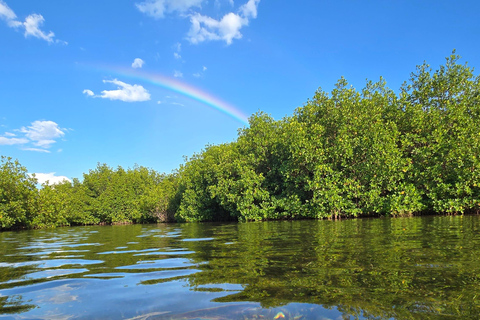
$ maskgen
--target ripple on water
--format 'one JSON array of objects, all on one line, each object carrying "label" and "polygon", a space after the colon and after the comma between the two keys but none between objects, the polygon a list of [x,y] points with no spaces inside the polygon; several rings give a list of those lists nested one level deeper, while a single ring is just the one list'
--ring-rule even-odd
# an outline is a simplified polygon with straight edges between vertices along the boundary
[{"label": "ripple on water", "polygon": [[96,254],[103,255],[116,254],[133,253],[139,253],[144,252],[155,251],[159,249],[157,248],[149,248],[151,249],[135,250],[130,250],[116,251],[112,251],[100,252]]},{"label": "ripple on water", "polygon": [[56,277],[59,277],[74,274],[79,274],[84,273],[90,271],[87,269],[81,268],[83,269],[57,269],[38,271],[37,272],[29,273],[23,276],[19,279],[12,280],[1,283],[0,284],[3,284],[28,281],[32,280],[49,279]]},{"label": "ripple on water", "polygon": [[194,251],[151,251],[153,252],[149,252],[134,254],[134,256],[142,256],[161,255],[186,255],[193,254],[196,252]]},{"label": "ripple on water", "polygon": [[22,262],[15,262],[11,263],[3,262],[0,263],[0,267],[13,268],[17,268],[27,266],[35,266],[38,268],[42,268],[46,269],[51,268],[57,268],[62,266],[71,265],[84,265],[99,264],[105,262],[101,260],[95,260],[73,259],[51,259],[49,260],[28,261]]},{"label": "ripple on water", "polygon": [[[480,217],[464,218],[425,218],[406,219],[350,220],[341,222],[321,221],[268,222],[259,224],[219,225],[182,225],[178,228],[153,226],[102,227],[97,235],[81,230],[91,230],[96,228],[61,229],[39,232],[0,233],[0,244],[5,251],[0,253],[0,279],[4,285],[0,287],[0,316],[30,319],[44,319],[56,317],[95,318],[121,318],[150,319],[163,317],[162,312],[170,312],[171,318],[196,319],[229,319],[260,318],[313,319],[362,318],[362,311],[379,318],[406,319],[413,313],[419,319],[457,318],[462,319],[480,319],[480,307],[477,294],[480,269]],[[342,312],[334,308],[337,303],[341,305]],[[322,309],[321,305],[328,305],[331,310]],[[245,302],[257,302],[239,307]],[[17,281],[8,285],[3,281]],[[7,314],[7,308],[16,312]],[[295,300],[305,303],[295,305]]]},{"label": "ripple on water", "polygon": [[187,259],[183,258],[169,258],[167,259],[155,260],[139,261],[134,265],[119,266],[115,269],[163,269],[184,268],[188,268],[193,267],[199,265],[192,263]]},{"label": "ripple on water", "polygon": [[34,252],[21,252],[14,254],[9,254],[4,256],[38,256],[55,254],[70,253],[76,253],[85,252],[89,252],[89,250],[40,250],[42,251]]},{"label": "ripple on water", "polygon": [[86,246],[100,246],[104,244],[98,243],[69,243],[61,242],[59,243],[39,243],[32,245],[21,247],[17,249],[20,250],[26,250],[37,249],[56,248],[64,248],[62,247],[72,248]]},{"label": "ripple on water", "polygon": [[186,242],[190,242],[207,241],[211,241],[215,239],[213,238],[185,238],[187,239],[182,239],[181,241]]}]

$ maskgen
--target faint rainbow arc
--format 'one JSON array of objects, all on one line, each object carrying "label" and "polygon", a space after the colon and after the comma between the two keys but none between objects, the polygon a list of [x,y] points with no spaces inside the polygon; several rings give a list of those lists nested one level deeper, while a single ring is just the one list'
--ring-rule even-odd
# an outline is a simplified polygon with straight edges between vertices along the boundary
[{"label": "faint rainbow arc", "polygon": [[113,68],[108,71],[113,72],[119,76],[123,76],[134,79],[150,83],[154,85],[162,87],[202,103],[211,107],[237,120],[246,125],[248,125],[248,117],[241,111],[224,101],[207,92],[188,84],[159,74],[154,74],[141,71],[133,71],[125,68]]}]

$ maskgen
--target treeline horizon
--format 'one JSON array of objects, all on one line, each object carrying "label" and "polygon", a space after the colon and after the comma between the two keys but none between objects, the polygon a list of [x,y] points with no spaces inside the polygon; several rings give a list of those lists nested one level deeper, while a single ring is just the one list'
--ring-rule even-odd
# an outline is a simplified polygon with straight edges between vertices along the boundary
[{"label": "treeline horizon", "polygon": [[141,166],[125,169],[121,167],[114,169],[103,163],[83,175],[83,180],[75,179],[52,185],[46,183],[37,189],[37,182],[17,160],[2,156],[0,166],[0,229],[37,228],[73,225],[211,221],[253,221],[283,219],[312,219],[387,215],[400,216],[423,214],[480,214],[480,78],[468,64],[458,64],[459,57],[454,52],[438,70],[433,71],[428,64],[419,65],[397,93],[387,87],[383,77],[377,82],[368,81],[362,91],[357,91],[342,77],[330,93],[318,89],[313,97],[291,115],[277,121],[261,111],[249,117],[249,126],[239,129],[237,141],[218,145],[208,145],[199,153],[195,154],[170,175]]}]

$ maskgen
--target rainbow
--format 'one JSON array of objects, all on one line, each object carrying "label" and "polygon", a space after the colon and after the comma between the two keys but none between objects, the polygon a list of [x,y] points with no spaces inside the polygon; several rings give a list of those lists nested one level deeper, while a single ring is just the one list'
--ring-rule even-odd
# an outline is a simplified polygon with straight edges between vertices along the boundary
[{"label": "rainbow", "polygon": [[197,101],[221,112],[233,118],[246,125],[248,125],[248,117],[240,110],[205,91],[183,82],[158,74],[149,73],[142,71],[134,70],[120,67],[108,68],[108,72],[113,72],[119,76],[123,76],[132,79],[140,80],[172,91]]}]

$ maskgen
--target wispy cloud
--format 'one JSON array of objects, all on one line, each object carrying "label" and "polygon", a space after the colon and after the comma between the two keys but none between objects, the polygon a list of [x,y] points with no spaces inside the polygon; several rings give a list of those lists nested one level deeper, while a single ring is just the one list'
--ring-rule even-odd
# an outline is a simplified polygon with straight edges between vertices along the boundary
[{"label": "wispy cloud", "polygon": [[4,1],[0,0],[0,18],[6,22],[8,26],[14,28],[19,27],[23,24],[19,21],[17,21],[17,17],[13,10],[9,8],[7,4]]},{"label": "wispy cloud", "polygon": [[175,70],[174,73],[174,77],[178,78],[182,78],[183,77],[183,73],[179,71]]},{"label": "wispy cloud", "polygon": [[189,10],[194,7],[201,7],[201,5],[204,0],[148,0],[136,4],[137,9],[141,12],[146,14],[156,19],[162,18],[167,14],[175,12],[182,14],[186,13]]},{"label": "wispy cloud", "polygon": [[134,58],[134,61],[131,66],[133,67],[131,68],[142,68],[145,62],[141,59],[140,58],[136,58],[135,60]]},{"label": "wispy cloud", "polygon": [[50,151],[46,149],[37,148],[27,147],[23,147],[25,148],[21,148],[21,150],[26,151],[30,151],[44,153],[51,153]]},{"label": "wispy cloud", "polygon": [[29,140],[25,138],[14,138],[0,137],[0,145],[16,145],[25,144],[29,142]]},{"label": "wispy cloud", "polygon": [[88,89],[83,90],[84,94],[91,97],[108,99],[113,100],[118,100],[126,102],[137,102],[146,101],[150,100],[151,96],[150,94],[143,86],[135,84],[133,85],[115,79],[113,80],[103,80],[103,83],[109,83],[117,85],[117,90],[103,90],[100,95],[95,95],[94,92]]},{"label": "wispy cloud", "polygon": [[[214,1],[215,8],[219,9],[222,5],[220,0],[215,0],[215,3]],[[233,8],[234,4],[234,0],[228,0],[225,2],[228,2],[230,6],[232,6]]]},{"label": "wispy cloud", "polygon": [[55,39],[55,35],[52,31],[46,32],[40,29],[45,21],[44,17],[40,14],[32,14],[26,17],[24,22],[19,21],[16,15],[12,9],[2,0],[0,0],[0,18],[6,22],[9,27],[17,29],[24,29],[24,35],[26,38],[33,37],[47,41],[49,43],[54,43],[69,44],[66,42],[61,40]]},{"label": "wispy cloud", "polygon": [[182,58],[180,54],[181,50],[181,43],[177,42],[174,46],[174,50],[177,51],[173,53],[175,54],[173,54],[175,59],[177,59],[177,60]]},{"label": "wispy cloud", "polygon": [[196,78],[200,78],[203,77],[204,74],[207,69],[207,67],[203,66],[201,71],[195,73],[192,75]]}]

